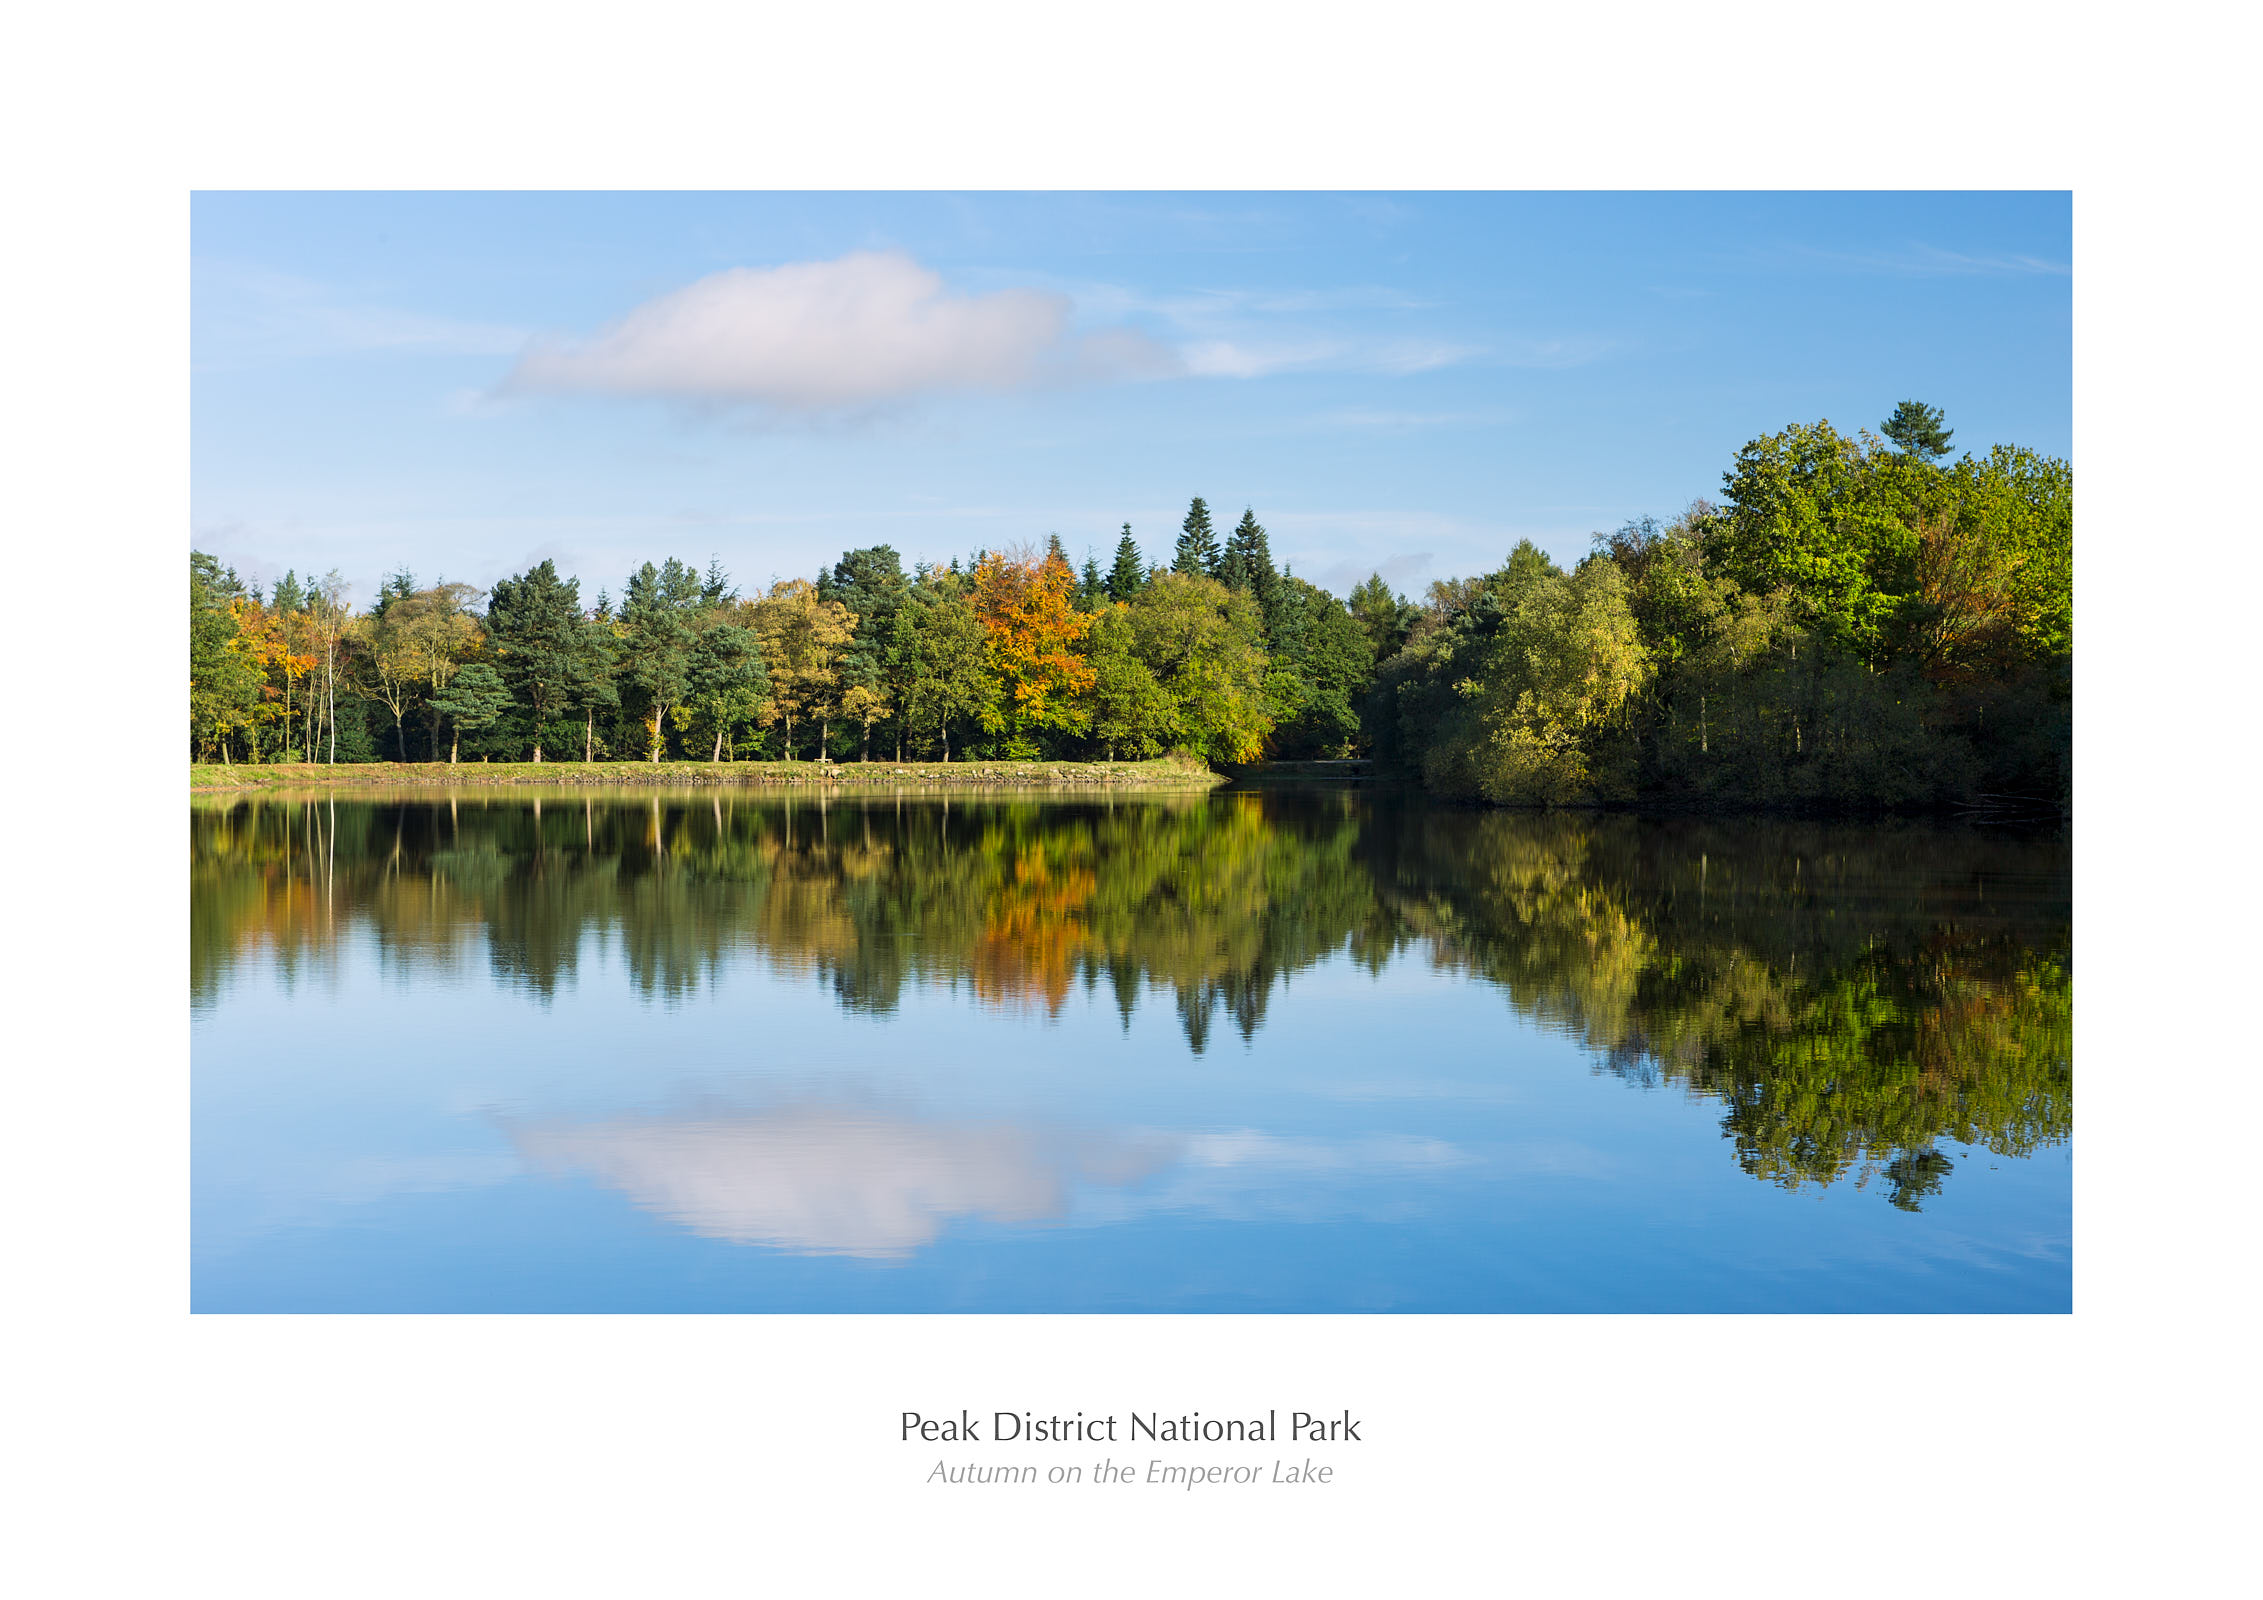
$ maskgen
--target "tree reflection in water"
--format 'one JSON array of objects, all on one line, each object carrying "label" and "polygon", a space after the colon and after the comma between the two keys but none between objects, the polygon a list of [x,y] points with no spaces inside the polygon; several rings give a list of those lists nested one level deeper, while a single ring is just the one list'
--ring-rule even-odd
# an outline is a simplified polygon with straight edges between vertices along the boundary
[{"label": "tree reflection in water", "polygon": [[[609,941],[644,999],[664,1003],[711,985],[744,952],[828,986],[848,1011],[891,1014],[909,985],[946,985],[991,1006],[1060,1012],[1074,989],[1107,989],[1126,1026],[1143,998],[1167,994],[1197,1055],[1223,1022],[1252,1039],[1286,978],[1337,954],[1373,969],[1411,958],[1500,987],[1517,1013],[1583,1041],[1603,1072],[1716,1100],[1742,1169],[1783,1186],[1878,1178],[1893,1204],[1914,1210],[1952,1170],[1942,1140],[2018,1157],[2067,1139],[2071,1124],[2070,915],[2065,841],[1925,826],[1465,811],[1379,792],[1230,791],[1209,796],[793,797],[709,792],[220,799],[192,805],[192,1004],[210,1005],[235,964],[261,952],[288,984],[321,970],[350,932],[401,969],[471,971],[483,960],[497,981],[544,1003]],[[1418,1018],[1409,1018],[1409,1053],[1425,1048]]]}]

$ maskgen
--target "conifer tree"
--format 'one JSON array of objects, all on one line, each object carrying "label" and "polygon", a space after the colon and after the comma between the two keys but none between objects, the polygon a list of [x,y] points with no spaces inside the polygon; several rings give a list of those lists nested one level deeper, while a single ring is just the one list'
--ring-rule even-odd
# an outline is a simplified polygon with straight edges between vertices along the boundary
[{"label": "conifer tree", "polygon": [[1113,564],[1106,581],[1109,599],[1126,604],[1146,585],[1147,574],[1139,548],[1132,536],[1131,527],[1128,522],[1123,525]]},{"label": "conifer tree", "polygon": [[1202,498],[1194,497],[1182,526],[1182,533],[1177,543],[1172,569],[1186,576],[1216,577],[1223,554],[1212,527],[1207,506]]},{"label": "conifer tree", "polygon": [[433,708],[451,719],[454,730],[449,756],[450,765],[457,762],[463,733],[478,734],[502,718],[514,702],[495,669],[483,662],[473,662],[458,672],[447,689],[432,700]]},{"label": "conifer tree", "polygon": [[552,560],[546,559],[519,577],[497,581],[491,593],[485,625],[494,644],[496,670],[517,705],[527,713],[533,762],[541,763],[544,727],[569,711],[581,672],[580,657],[589,644],[579,609],[578,579],[561,579]]},{"label": "conifer tree", "polygon": [[1245,508],[1245,514],[1227,541],[1217,576],[1231,589],[1254,595],[1265,618],[1269,636],[1278,622],[1280,578],[1271,558],[1266,530],[1256,522],[1253,511]]},{"label": "conifer tree", "polygon": [[1882,427],[1885,437],[1909,454],[1928,461],[1935,461],[1949,452],[1952,431],[1944,427],[1945,416],[1940,409],[1914,400],[1903,400]]}]

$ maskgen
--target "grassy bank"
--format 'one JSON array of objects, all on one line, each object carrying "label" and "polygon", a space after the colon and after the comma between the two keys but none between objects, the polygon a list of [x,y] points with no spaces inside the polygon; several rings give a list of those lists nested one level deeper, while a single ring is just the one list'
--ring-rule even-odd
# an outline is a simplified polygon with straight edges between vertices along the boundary
[{"label": "grassy bank", "polygon": [[353,788],[534,784],[623,786],[708,784],[737,787],[824,786],[832,789],[1091,786],[1151,790],[1202,790],[1227,781],[1203,763],[1174,758],[1135,762],[994,761],[827,763],[806,762],[404,763],[225,765],[191,764],[191,791],[324,787]]}]

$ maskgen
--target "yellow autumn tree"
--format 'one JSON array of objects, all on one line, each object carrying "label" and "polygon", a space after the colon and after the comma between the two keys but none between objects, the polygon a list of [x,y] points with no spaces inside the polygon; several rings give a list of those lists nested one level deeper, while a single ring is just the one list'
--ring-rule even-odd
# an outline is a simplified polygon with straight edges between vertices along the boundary
[{"label": "yellow autumn tree", "polygon": [[794,758],[793,731],[796,720],[820,722],[819,756],[824,757],[830,718],[840,711],[840,658],[854,636],[859,617],[839,602],[821,598],[812,582],[794,577],[774,584],[768,594],[746,606],[747,621],[759,638],[770,694],[758,718],[762,726],[783,722],[787,760]]}]

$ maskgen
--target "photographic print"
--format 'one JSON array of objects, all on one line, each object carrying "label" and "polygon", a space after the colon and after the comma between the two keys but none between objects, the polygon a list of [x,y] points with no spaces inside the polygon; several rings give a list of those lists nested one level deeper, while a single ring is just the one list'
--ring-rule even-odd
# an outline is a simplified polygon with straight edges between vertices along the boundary
[{"label": "photographic print", "polygon": [[191,1301],[198,1312],[2068,1312],[2072,1273],[2071,218],[2067,193],[205,193],[191,203],[190,907]]}]

